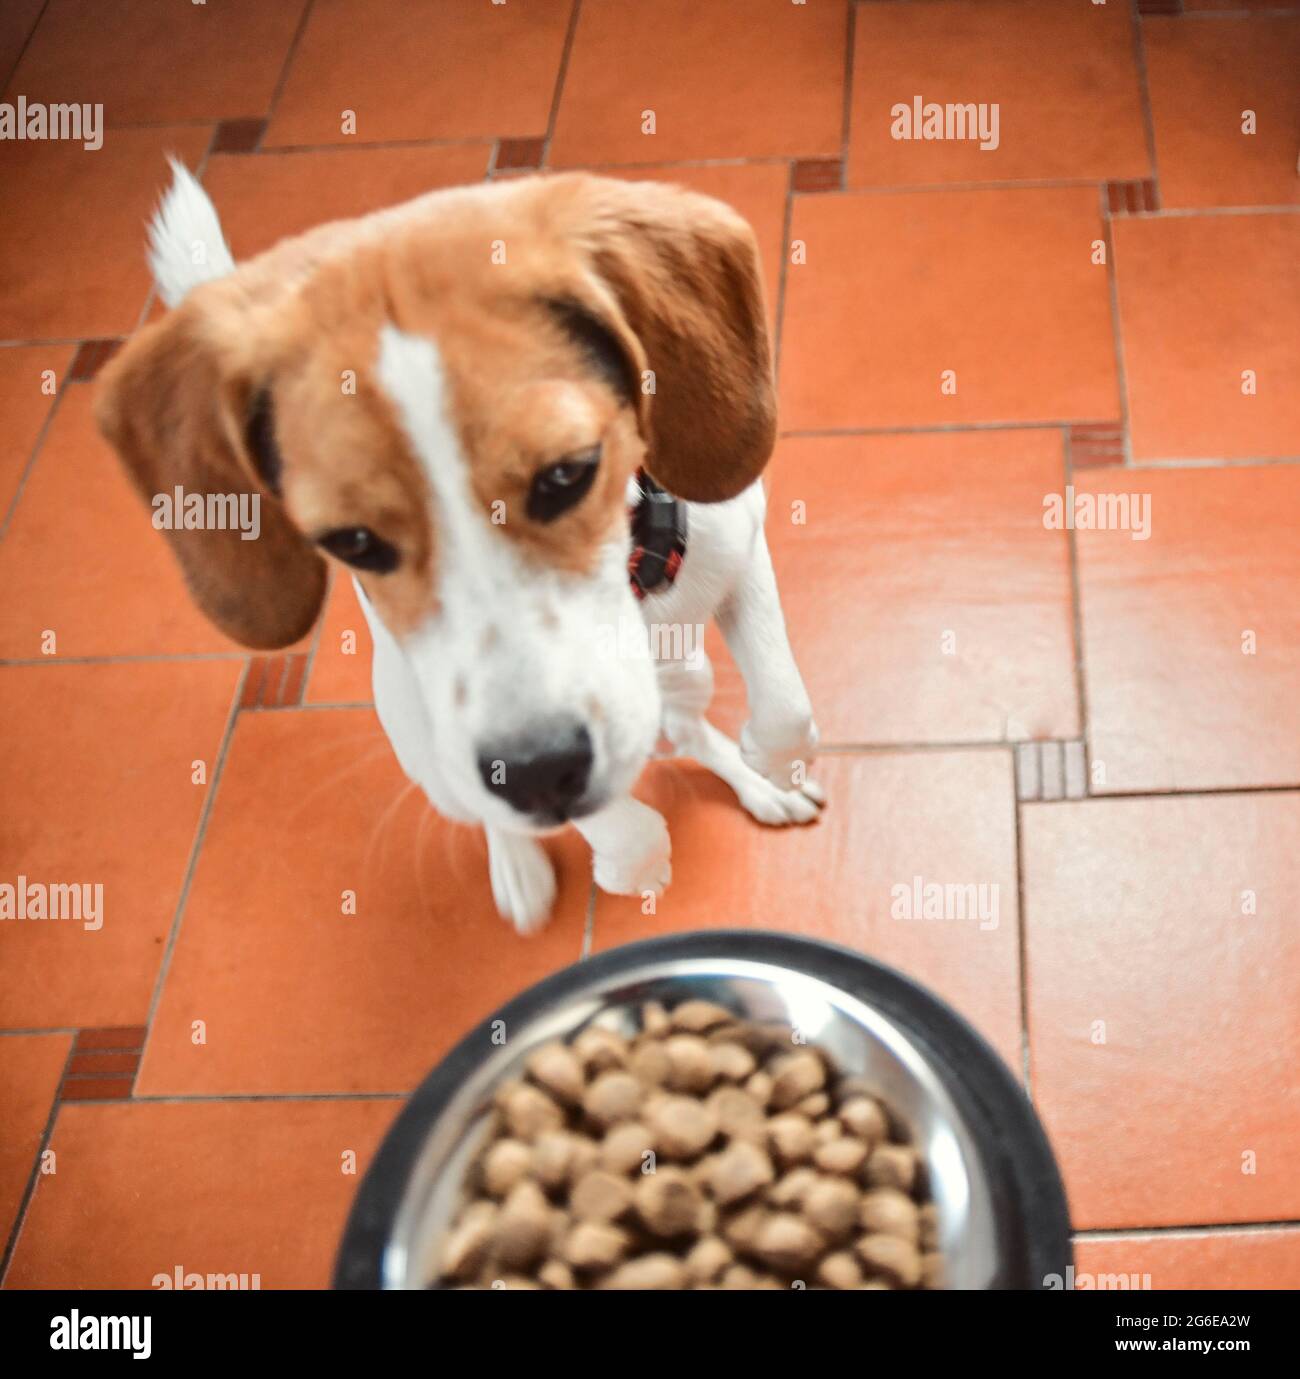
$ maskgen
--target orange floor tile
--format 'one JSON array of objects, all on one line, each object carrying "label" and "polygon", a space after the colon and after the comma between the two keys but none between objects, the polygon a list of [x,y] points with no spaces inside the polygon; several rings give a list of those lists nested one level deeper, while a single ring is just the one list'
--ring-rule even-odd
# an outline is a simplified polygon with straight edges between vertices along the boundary
[{"label": "orange floor tile", "polygon": [[51,1143],[59,1171],[40,1179],[5,1282],[11,1287],[78,1287],[86,1277],[87,1240],[95,1240],[94,1277],[100,1287],[142,1289],[160,1286],[157,1278],[208,1274],[246,1276],[243,1287],[322,1287],[328,1282],[335,1247],[356,1186],[378,1142],[401,1106],[393,1099],[316,1101],[85,1105],[62,1107]]},{"label": "orange floor tile", "polygon": [[[257,1274],[261,1287],[324,1287],[358,1178],[409,1090],[473,1026],[544,975],[626,941],[689,929],[751,927],[820,936],[889,962],[950,1000],[1026,1084],[1056,1148],[1070,1195],[1079,1270],[1097,1287],[1300,1287],[1300,949],[1293,904],[1300,882],[1300,103],[1300,6],[1290,0],[515,0],[14,1],[0,6],[0,101],[102,103],[103,143],[0,138],[0,882],[81,883],[104,922],[0,920],[0,1286],[153,1287],[159,1274]],[[168,546],[93,423],[96,372],[144,318],[161,319],[144,239],[172,154],[197,173],[240,260],[304,230],[445,188],[568,170],[683,185],[732,205],[754,229],[781,404],[766,527],[789,633],[822,735],[823,817],[789,831],[760,826],[696,763],[655,760],[635,789],[669,819],[675,879],[653,906],[596,888],[587,846],[572,828],[547,841],[560,884],[550,925],[524,939],[494,912],[482,830],[440,819],[403,775],[372,708],[371,637],[349,576],[337,567],[316,626],[294,646],[256,655],[230,642],[196,611]],[[898,919],[895,899],[917,879],[976,886],[987,914],[947,921]],[[905,138],[896,105],[997,111],[997,138]],[[744,682],[715,625],[713,722],[735,736],[749,717]]]},{"label": "orange floor tile", "polygon": [[960,424],[1114,419],[1120,415],[1106,269],[1091,262],[1088,245],[1103,234],[1096,188],[1067,188],[797,196],[793,205],[792,249],[807,261],[788,265],[780,398],[787,430],[816,430],[940,426]]},{"label": "orange floor tile", "polygon": [[[848,180],[851,187],[1034,180],[1132,180],[1151,175],[1131,17],[1125,5],[1081,6],[1070,0],[1036,0],[1030,7],[1013,0],[987,0],[974,6],[962,0],[940,0],[925,4],[871,4],[858,7],[855,28],[853,118]],[[918,95],[923,104],[999,102],[996,135],[989,115],[979,140],[945,141],[895,137],[896,103],[912,109]],[[1078,109],[1087,106],[1088,119],[1078,119]]]}]

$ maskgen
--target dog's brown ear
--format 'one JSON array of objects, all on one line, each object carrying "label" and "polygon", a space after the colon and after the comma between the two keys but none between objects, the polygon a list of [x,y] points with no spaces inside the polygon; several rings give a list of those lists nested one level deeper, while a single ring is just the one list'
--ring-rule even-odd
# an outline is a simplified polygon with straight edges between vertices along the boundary
[{"label": "dog's brown ear", "polygon": [[776,406],[761,271],[754,234],[745,220],[724,203],[674,186],[575,176],[556,189],[581,208],[573,227],[592,274],[612,298],[621,321],[613,322],[636,376],[638,417],[648,446],[647,469],[662,486],[690,501],[711,502],[734,497],[759,477],[770,457],[775,440]]},{"label": "dog's brown ear", "polygon": [[270,400],[244,363],[244,342],[224,331],[190,301],[140,331],[105,369],[97,393],[96,420],[147,503],[171,498],[178,486],[188,496],[231,495],[250,495],[259,508],[257,539],[246,540],[235,528],[169,529],[168,536],[193,598],[209,619],[236,642],[259,649],[286,647],[311,628],[324,596],[327,569],[322,558],[289,519],[275,491],[278,465]]}]

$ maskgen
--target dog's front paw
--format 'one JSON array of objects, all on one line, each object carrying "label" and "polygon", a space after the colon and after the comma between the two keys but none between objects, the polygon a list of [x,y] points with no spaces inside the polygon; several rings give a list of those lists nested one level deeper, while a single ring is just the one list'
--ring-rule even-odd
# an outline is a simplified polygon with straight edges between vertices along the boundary
[{"label": "dog's front paw", "polygon": [[745,724],[741,731],[740,746],[742,758],[748,766],[783,791],[801,791],[819,804],[824,803],[824,795],[809,776],[818,741],[818,729],[810,716],[771,728],[761,727],[752,722]]},{"label": "dog's front paw", "polygon": [[645,806],[639,806],[636,830],[626,832],[617,849],[610,851],[597,850],[594,859],[594,878],[601,890],[612,894],[637,896],[649,893],[659,895],[671,882],[671,844],[666,822],[657,812]]},{"label": "dog's front paw", "polygon": [[544,848],[534,838],[490,830],[489,835],[489,868],[492,891],[498,911],[523,936],[540,930],[549,917],[556,893],[556,881],[553,864]]}]

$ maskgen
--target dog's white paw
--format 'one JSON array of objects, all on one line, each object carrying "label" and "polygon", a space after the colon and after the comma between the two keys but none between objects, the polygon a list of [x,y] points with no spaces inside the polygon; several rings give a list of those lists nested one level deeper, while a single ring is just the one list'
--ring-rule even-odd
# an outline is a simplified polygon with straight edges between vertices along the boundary
[{"label": "dog's white paw", "polygon": [[824,802],[824,796],[815,785],[809,790],[808,772],[815,757],[818,740],[818,731],[814,722],[809,718],[778,731],[759,730],[750,722],[741,729],[740,748],[742,760],[756,773],[784,792],[802,792],[820,804]]},{"label": "dog's white paw", "polygon": [[608,893],[622,895],[643,895],[648,892],[658,895],[671,883],[671,843],[666,822],[658,813],[647,808],[635,834],[625,839],[625,845],[615,852],[597,851],[594,857],[594,877],[599,888]]},{"label": "dog's white paw", "polygon": [[774,826],[809,823],[818,817],[826,795],[816,782],[806,780],[800,789],[782,789],[755,771],[749,774],[736,790],[741,805],[751,816],[761,823]]},{"label": "dog's white paw", "polygon": [[542,928],[549,917],[556,894],[556,880],[553,864],[542,845],[529,836],[489,832],[489,868],[492,891],[498,911],[522,935],[530,934]]}]

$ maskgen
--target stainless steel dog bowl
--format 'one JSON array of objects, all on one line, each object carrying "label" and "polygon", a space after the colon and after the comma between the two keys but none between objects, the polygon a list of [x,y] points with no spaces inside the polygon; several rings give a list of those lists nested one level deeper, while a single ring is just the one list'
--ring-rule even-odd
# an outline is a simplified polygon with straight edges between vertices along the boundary
[{"label": "stainless steel dog bowl", "polygon": [[948,1286],[957,1289],[1042,1288],[1048,1275],[1064,1277],[1072,1256],[1066,1198],[1052,1154],[1035,1113],[1004,1063],[970,1026],[938,998],[891,969],[836,945],[775,933],[720,929],[630,944],[576,964],[527,990],[468,1035],[425,1080],[388,1134],[360,1188],[341,1245],[333,1284],[339,1288],[424,1289],[436,1278],[440,1242],[460,1201],[466,1169],[487,1133],[492,1092],[501,1081],[520,1072],[528,1053],[547,1040],[568,1039],[593,1022],[627,1033],[637,1030],[640,1004],[657,1000],[670,1007],[692,996],[712,1000],[753,1021],[789,1023],[833,1057],[842,1072],[867,1077],[923,1156],[938,1215]]}]

